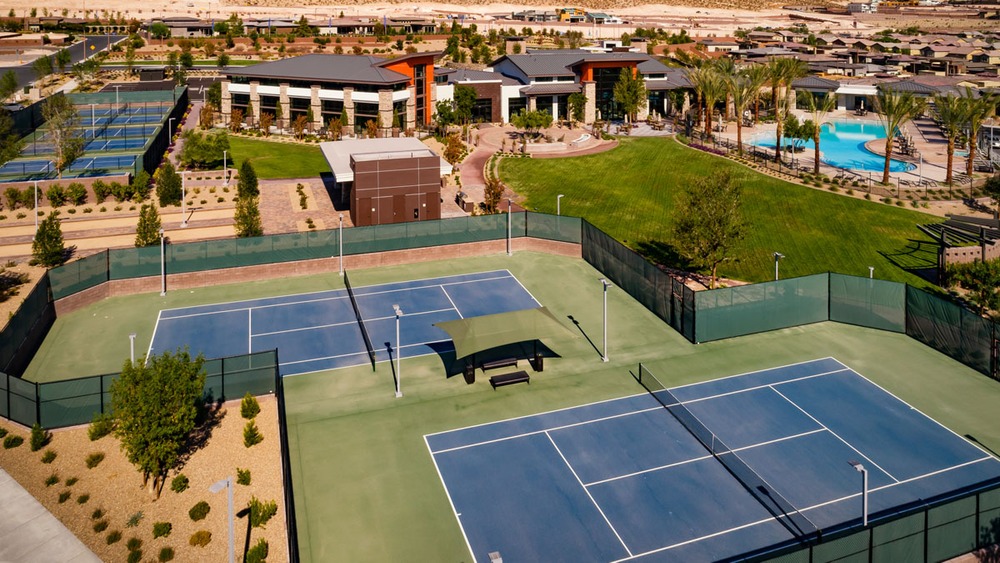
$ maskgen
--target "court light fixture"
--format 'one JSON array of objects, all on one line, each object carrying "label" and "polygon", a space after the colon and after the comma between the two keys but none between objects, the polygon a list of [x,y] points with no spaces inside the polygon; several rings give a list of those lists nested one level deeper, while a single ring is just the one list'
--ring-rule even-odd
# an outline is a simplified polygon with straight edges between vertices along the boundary
[{"label": "court light fixture", "polygon": [[849,464],[853,466],[856,470],[862,474],[862,485],[863,489],[862,500],[863,522],[864,527],[868,527],[868,473],[864,465],[857,461],[848,461]]},{"label": "court light fixture", "polygon": [[603,343],[602,362],[609,362],[608,354],[607,335],[608,335],[607,326],[607,289],[613,285],[605,278],[598,280],[602,283],[603,289]]},{"label": "court light fixture", "polygon": [[227,477],[226,479],[220,480],[214,483],[209,487],[209,491],[214,494],[226,489],[228,493],[228,528],[229,542],[228,547],[229,551],[229,555],[228,559],[229,563],[234,563],[235,559],[234,516],[233,483],[232,477]]},{"label": "court light fixture", "polygon": [[774,255],[775,277],[775,281],[778,281],[779,277],[779,260],[785,257],[785,255],[779,252],[774,252],[773,255]]},{"label": "court light fixture", "polygon": [[561,216],[561,200],[564,196],[564,194],[558,194],[557,199],[557,216]]},{"label": "court light fixture", "polygon": [[398,304],[394,304],[393,307],[396,323],[396,338],[395,342],[396,368],[396,376],[395,381],[396,385],[395,394],[396,399],[402,397],[401,385],[400,360],[401,353],[400,346],[400,319],[403,313]]}]

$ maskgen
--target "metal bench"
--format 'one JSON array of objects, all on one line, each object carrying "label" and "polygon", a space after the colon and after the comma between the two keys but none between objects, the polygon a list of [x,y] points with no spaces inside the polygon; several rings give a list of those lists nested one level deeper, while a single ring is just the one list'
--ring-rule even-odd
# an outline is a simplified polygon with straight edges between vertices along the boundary
[{"label": "metal bench", "polygon": [[498,387],[501,386],[524,382],[530,384],[530,375],[525,371],[519,371],[493,376],[490,377],[490,383],[494,390]]},{"label": "metal bench", "polygon": [[484,372],[491,369],[495,369],[505,367],[516,367],[518,362],[517,358],[511,357],[509,358],[504,358],[482,363],[481,366]]}]

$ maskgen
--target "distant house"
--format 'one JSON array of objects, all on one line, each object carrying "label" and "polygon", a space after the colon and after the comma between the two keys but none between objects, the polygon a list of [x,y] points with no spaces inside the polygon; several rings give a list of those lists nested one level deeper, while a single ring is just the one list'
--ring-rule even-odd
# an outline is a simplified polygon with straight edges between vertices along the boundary
[{"label": "distant house", "polygon": [[707,52],[730,52],[739,49],[740,43],[733,37],[707,37],[696,40],[696,44],[704,47]]},{"label": "distant house", "polygon": [[213,33],[213,27],[212,23],[197,18],[187,17],[168,17],[164,18],[154,19],[149,22],[149,27],[156,23],[162,23],[169,29],[171,37],[210,37]]},{"label": "distant house", "polygon": [[319,21],[314,23],[321,35],[370,35],[374,33],[374,23],[350,18],[328,18],[325,22]]},{"label": "distant house", "polygon": [[244,21],[244,27],[247,34],[255,31],[259,34],[284,34],[289,33],[299,28],[298,23],[290,20],[274,19],[249,19]]},{"label": "distant house", "polygon": [[588,12],[586,15],[586,21],[597,25],[610,24],[621,24],[622,22],[620,18],[616,16],[612,16],[605,13],[595,12]]},{"label": "distant house", "polygon": [[873,13],[876,11],[873,6],[870,2],[850,2],[847,6],[848,13],[855,14],[866,14]]}]

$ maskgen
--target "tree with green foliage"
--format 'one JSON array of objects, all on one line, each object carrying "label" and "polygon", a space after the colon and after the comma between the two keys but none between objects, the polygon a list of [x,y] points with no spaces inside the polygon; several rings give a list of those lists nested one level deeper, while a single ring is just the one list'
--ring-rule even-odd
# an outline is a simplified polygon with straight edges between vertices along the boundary
[{"label": "tree with green foliage", "polygon": [[466,85],[457,85],[454,90],[454,114],[457,121],[463,124],[468,124],[471,120],[473,110],[477,96],[474,88]]},{"label": "tree with green foliage", "polygon": [[623,68],[620,73],[618,79],[613,88],[613,99],[621,108],[624,113],[626,121],[635,121],[638,112],[646,107],[648,102],[647,97],[646,90],[642,77],[635,75],[638,73],[630,68]]},{"label": "tree with green foliage", "polygon": [[191,69],[194,65],[194,59],[193,54],[189,51],[185,51],[180,54],[178,61],[181,68],[186,69]]},{"label": "tree with green foliage", "polygon": [[[231,60],[229,55],[224,52],[220,52],[217,58],[216,64],[219,69],[223,69],[230,64]],[[216,84],[222,84],[217,82],[213,83],[213,87]]]},{"label": "tree with green foliage", "polygon": [[95,77],[99,71],[101,66],[100,58],[94,56],[73,65],[71,70],[79,83],[84,86],[90,83]]},{"label": "tree with green foliage", "polygon": [[168,160],[155,172],[156,189],[160,207],[165,207],[168,205],[180,205],[182,196],[182,179],[172,164]]},{"label": "tree with green foliage", "polygon": [[72,55],[68,49],[63,48],[56,52],[54,57],[56,66],[58,67],[60,73],[65,73],[67,68],[72,64]]},{"label": "tree with green foliage", "polygon": [[995,174],[987,179],[983,186],[984,193],[990,197],[991,201],[997,208],[996,214],[1000,217],[1000,174]]},{"label": "tree with green foliage", "polygon": [[[791,86],[794,81],[808,74],[808,65],[804,61],[793,58],[771,58],[768,64],[769,76],[771,84],[771,92],[772,106],[775,112],[776,134],[775,161],[780,163],[781,157],[782,145],[783,123],[791,108],[791,103],[788,99],[792,90]],[[786,95],[785,99],[779,100],[778,93],[783,88]]]},{"label": "tree with green foliage", "polygon": [[37,232],[32,245],[33,262],[49,268],[62,264],[66,259],[66,249],[64,243],[58,211],[53,211],[39,223]]},{"label": "tree with green foliage", "polygon": [[965,127],[967,120],[967,105],[962,98],[950,93],[944,94],[937,94],[932,97],[934,112],[942,132],[947,142],[946,149],[946,174],[945,183],[951,186],[953,181],[954,154],[958,138],[964,134]]},{"label": "tree with green foliage", "polygon": [[61,93],[57,93],[46,100],[42,106],[42,114],[50,141],[53,146],[53,156],[52,160],[59,178],[63,178],[61,173],[83,154],[86,141],[80,136],[77,128],[79,117],[75,107],[68,97]]},{"label": "tree with green foliage", "polygon": [[7,70],[0,78],[0,101],[6,100],[18,90],[18,82],[16,74],[13,70]]},{"label": "tree with green foliage", "polygon": [[820,144],[821,130],[822,126],[830,112],[836,110],[836,96],[832,94],[827,94],[818,100],[816,96],[811,92],[807,91],[799,91],[798,98],[800,104],[805,106],[812,118],[806,122],[812,124],[811,137],[814,143],[814,174],[819,175],[820,171]]},{"label": "tree with green foliage", "polygon": [[210,104],[217,109],[221,109],[221,82],[213,82],[206,91],[206,102]]},{"label": "tree with green foliage", "polygon": [[253,198],[259,196],[258,178],[250,160],[244,160],[240,167],[239,178],[237,186],[237,195],[239,199],[248,198]]},{"label": "tree with green foliage", "polygon": [[522,130],[522,135],[526,134],[535,135],[542,129],[551,127],[553,119],[551,114],[546,110],[535,110],[531,111],[523,109],[518,113],[510,117],[510,122],[517,128]]},{"label": "tree with green foliage", "polygon": [[444,136],[448,126],[457,122],[452,100],[441,100],[436,103],[434,118],[439,137]]},{"label": "tree with green foliage", "polygon": [[738,71],[724,77],[728,94],[732,101],[736,116],[738,154],[743,156],[742,130],[744,123],[744,114],[749,112],[749,106],[759,99],[760,91],[763,81],[756,76],[744,71]]},{"label": "tree with green foliage", "polygon": [[925,107],[925,100],[917,97],[909,92],[899,93],[883,85],[879,90],[874,102],[874,108],[885,135],[885,156],[882,183],[888,185],[891,159],[895,136],[905,122],[922,113]]},{"label": "tree with green foliage", "polygon": [[17,133],[14,127],[14,122],[9,112],[4,109],[0,108],[0,166],[13,159],[19,156],[25,143]]},{"label": "tree with green foliage", "polygon": [[995,115],[997,108],[1000,103],[1000,95],[995,92],[988,94],[984,92],[977,99],[971,87],[965,87],[962,100],[965,105],[969,140],[966,167],[966,174],[971,178],[974,172],[974,163],[976,156],[979,132],[985,121]]},{"label": "tree with green foliage", "polygon": [[160,238],[159,231],[162,227],[162,223],[156,207],[151,204],[143,204],[141,207],[137,226],[135,242],[135,247],[142,247],[153,246],[159,243]]},{"label": "tree with green foliage", "polygon": [[228,151],[230,147],[227,131],[213,131],[202,133],[196,130],[186,130],[182,136],[184,142],[179,157],[179,163],[186,168],[205,169],[221,163],[223,158],[223,151]]},{"label": "tree with green foliage", "polygon": [[241,197],[237,198],[235,210],[234,219],[236,234],[238,238],[256,237],[264,235],[263,230],[262,220],[259,209],[259,198],[256,196]]},{"label": "tree with green foliage", "polygon": [[32,63],[32,67],[36,75],[38,81],[40,81],[51,74],[53,71],[53,64],[52,59],[48,56],[41,56]]},{"label": "tree with green foliage", "polygon": [[134,201],[139,202],[144,201],[149,195],[151,189],[150,182],[150,174],[143,169],[141,169],[133,178],[130,184],[131,191]]},{"label": "tree with green foliage", "polygon": [[983,315],[1000,310],[1000,260],[992,260],[984,261],[977,260],[971,263],[957,264],[950,267],[950,277],[953,282],[958,284],[967,291],[966,298],[978,308],[978,312]]},{"label": "tree with green foliage", "polygon": [[142,472],[144,484],[150,484],[150,491],[158,497],[169,471],[176,467],[196,425],[201,408],[205,380],[204,359],[201,355],[192,360],[187,350],[175,353],[165,352],[161,355],[125,362],[121,374],[111,385],[111,408],[115,421],[114,434],[120,441],[125,457]]},{"label": "tree with green foliage", "polygon": [[577,92],[570,94],[567,101],[569,110],[569,116],[574,125],[583,122],[585,118],[585,112],[587,101],[586,95],[581,92]]},{"label": "tree with green foliage", "polygon": [[135,64],[136,54],[134,45],[130,42],[126,42],[125,57],[124,61],[127,74],[132,74]]},{"label": "tree with green foliage", "polygon": [[162,22],[154,22],[149,28],[149,32],[151,37],[155,39],[160,39],[162,44],[163,40],[171,36],[170,30],[168,26]]},{"label": "tree with green foliage", "polygon": [[715,289],[718,265],[735,259],[734,252],[746,234],[746,226],[742,213],[742,186],[731,170],[722,169],[709,176],[700,177],[686,185],[679,198],[674,215],[673,240],[677,251],[696,266],[710,269],[710,288]]}]

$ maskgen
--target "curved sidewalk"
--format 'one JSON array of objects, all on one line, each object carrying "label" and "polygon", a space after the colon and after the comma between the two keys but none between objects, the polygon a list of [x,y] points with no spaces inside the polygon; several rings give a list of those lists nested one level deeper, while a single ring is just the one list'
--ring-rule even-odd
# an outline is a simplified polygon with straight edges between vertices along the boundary
[{"label": "curved sidewalk", "polygon": [[102,561],[6,472],[0,469],[0,562],[81,562],[85,563]]}]

